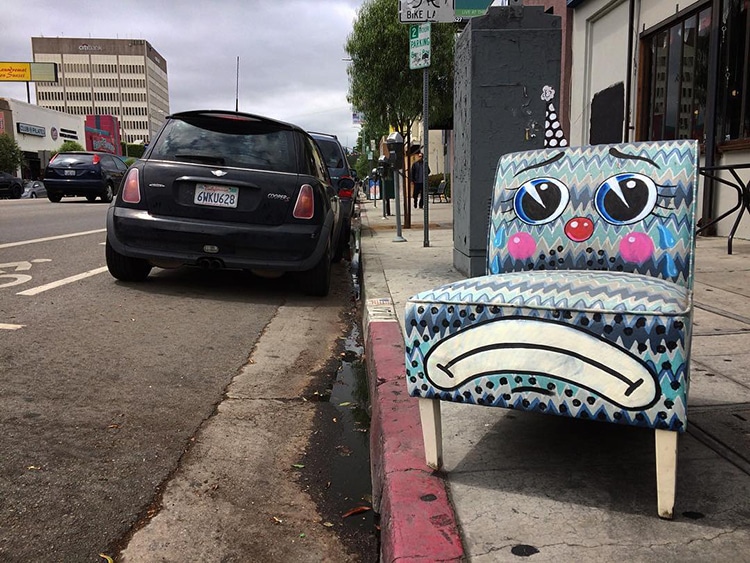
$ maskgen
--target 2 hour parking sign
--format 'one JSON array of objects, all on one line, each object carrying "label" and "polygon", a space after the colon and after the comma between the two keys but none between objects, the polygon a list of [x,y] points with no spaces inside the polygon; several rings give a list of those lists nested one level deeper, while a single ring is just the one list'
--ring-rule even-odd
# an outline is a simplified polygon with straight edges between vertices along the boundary
[{"label": "2 hour parking sign", "polygon": [[422,24],[414,24],[409,26],[409,39],[410,51],[409,55],[410,69],[420,69],[430,67],[431,47],[431,36],[430,38],[431,26],[430,22]]}]

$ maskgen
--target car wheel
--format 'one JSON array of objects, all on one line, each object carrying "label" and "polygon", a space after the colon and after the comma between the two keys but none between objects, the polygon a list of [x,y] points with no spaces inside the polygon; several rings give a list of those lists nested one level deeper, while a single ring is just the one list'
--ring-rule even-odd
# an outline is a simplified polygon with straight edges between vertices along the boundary
[{"label": "car wheel", "polygon": [[97,198],[97,196],[96,196],[88,195],[90,196],[86,196],[87,201],[90,202],[95,202]]},{"label": "car wheel", "polygon": [[50,202],[54,202],[55,203],[60,202],[62,198],[62,194],[58,194],[48,193],[48,198]]},{"label": "car wheel", "polygon": [[112,185],[108,183],[106,186],[105,191],[101,196],[101,198],[102,202],[106,203],[110,203],[113,199],[113,194],[114,196]]},{"label": "car wheel", "polygon": [[331,274],[331,252],[329,243],[319,262],[311,269],[302,273],[302,279],[305,285],[305,291],[308,295],[320,297],[324,297],[328,295],[330,286]]},{"label": "car wheel", "polygon": [[23,193],[23,188],[21,185],[15,184],[11,189],[11,198],[16,199],[20,199]]},{"label": "car wheel", "polygon": [[146,260],[135,258],[125,256],[115,251],[107,239],[105,247],[105,253],[107,266],[109,271],[112,276],[119,280],[129,282],[137,282],[144,281],[148,276],[152,267]]},{"label": "car wheel", "polygon": [[333,257],[333,262],[336,263],[340,262],[342,258],[347,252],[349,248],[351,233],[351,226],[347,220],[342,226],[341,231],[340,238],[338,242],[337,249]]}]

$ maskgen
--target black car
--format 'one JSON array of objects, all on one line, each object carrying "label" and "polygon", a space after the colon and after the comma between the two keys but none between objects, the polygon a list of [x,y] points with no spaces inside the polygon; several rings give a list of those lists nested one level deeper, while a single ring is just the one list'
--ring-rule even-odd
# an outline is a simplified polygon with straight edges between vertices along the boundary
[{"label": "black car", "polygon": [[0,197],[8,197],[14,199],[20,198],[23,192],[23,181],[20,179],[6,172],[0,172]]},{"label": "black car", "polygon": [[343,218],[341,243],[336,251],[336,258],[340,258],[348,246],[350,240],[351,226],[351,219],[353,214],[355,191],[355,182],[353,176],[353,172],[350,168],[343,148],[335,135],[313,132],[310,133],[320,148],[331,178],[340,198]]},{"label": "black car", "polygon": [[143,281],[154,267],[196,266],[208,269],[231,268],[249,270],[265,275],[280,275],[285,272],[299,272],[301,283],[309,294],[323,296],[328,294],[333,256],[341,234],[341,216],[338,195],[332,184],[321,153],[313,139],[297,126],[260,116],[230,111],[205,110],[179,113],[169,116],[142,157],[131,166],[107,218],[106,261],[111,274],[121,281]]},{"label": "black car", "polygon": [[48,199],[53,202],[59,202],[63,196],[85,196],[91,203],[98,198],[107,203],[111,202],[127,170],[127,166],[119,157],[107,153],[84,151],[58,152],[50,161],[45,171],[44,180]]}]

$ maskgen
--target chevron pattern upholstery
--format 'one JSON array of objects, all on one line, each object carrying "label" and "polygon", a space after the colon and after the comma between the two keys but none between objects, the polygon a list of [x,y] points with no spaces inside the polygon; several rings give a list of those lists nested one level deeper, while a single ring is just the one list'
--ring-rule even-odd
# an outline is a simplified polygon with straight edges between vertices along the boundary
[{"label": "chevron pattern upholstery", "polygon": [[[408,394],[418,398],[506,408],[681,432],[686,430],[692,302],[692,290],[698,153],[696,141],[664,141],[539,150],[505,155],[498,162],[491,206],[486,275],[420,292],[407,300],[404,330]],[[660,498],[660,513],[671,518],[671,508],[662,510]]]}]

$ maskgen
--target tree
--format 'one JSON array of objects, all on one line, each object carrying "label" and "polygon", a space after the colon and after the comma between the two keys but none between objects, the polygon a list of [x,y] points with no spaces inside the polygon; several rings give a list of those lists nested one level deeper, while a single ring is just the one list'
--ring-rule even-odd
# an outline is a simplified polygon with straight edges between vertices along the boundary
[{"label": "tree", "polygon": [[80,151],[84,151],[85,149],[81,144],[75,141],[65,140],[60,147],[56,152],[65,152]]},{"label": "tree", "polygon": [[[399,22],[398,0],[366,0],[361,7],[345,46],[346,51],[352,60],[348,70],[350,83],[348,99],[358,111],[362,112],[368,125],[377,130],[387,131],[391,126],[406,139],[410,127],[423,110],[423,71],[409,69],[409,26]],[[439,24],[433,23],[431,27],[431,64],[429,73],[430,123],[443,123],[451,119],[453,104],[453,70],[456,27],[451,23]]]},{"label": "tree", "polygon": [[13,174],[16,174],[18,168],[22,165],[23,159],[22,151],[16,141],[9,135],[3,132],[0,136],[0,170]]}]

